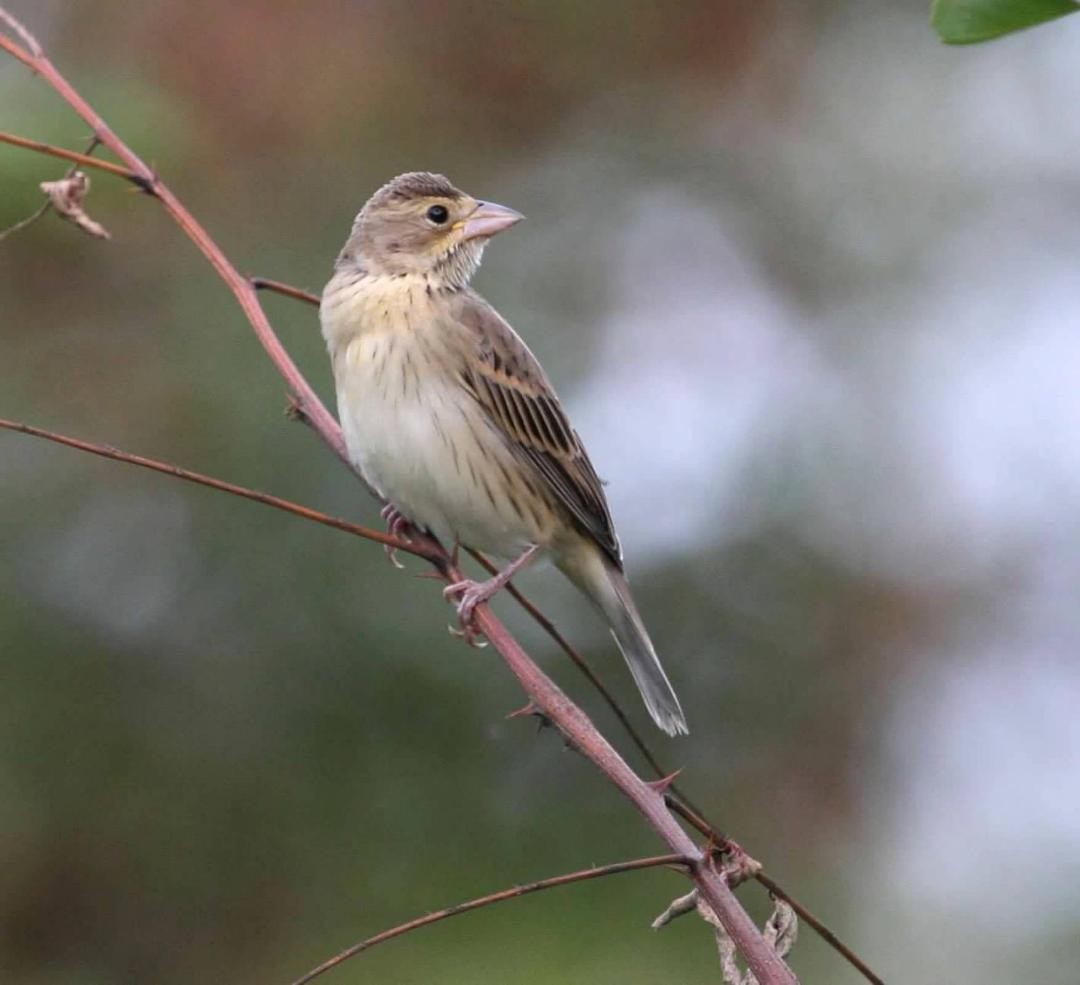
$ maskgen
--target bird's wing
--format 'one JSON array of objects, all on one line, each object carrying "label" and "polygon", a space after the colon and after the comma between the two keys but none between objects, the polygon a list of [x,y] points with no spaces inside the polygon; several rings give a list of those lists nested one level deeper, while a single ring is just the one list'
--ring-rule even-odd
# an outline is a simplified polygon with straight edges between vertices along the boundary
[{"label": "bird's wing", "polygon": [[466,329],[474,358],[466,360],[461,371],[462,382],[525,462],[530,463],[580,527],[621,567],[621,550],[602,485],[577,434],[567,418],[552,387],[537,359],[501,316],[479,296],[469,291],[457,295],[456,321]]}]

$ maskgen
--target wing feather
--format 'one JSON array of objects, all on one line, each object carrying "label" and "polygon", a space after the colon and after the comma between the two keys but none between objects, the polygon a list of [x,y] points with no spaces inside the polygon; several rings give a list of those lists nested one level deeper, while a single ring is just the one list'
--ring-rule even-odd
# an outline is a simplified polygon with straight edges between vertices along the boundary
[{"label": "wing feather", "polygon": [[467,290],[456,297],[454,322],[465,329],[471,357],[463,362],[461,381],[504,435],[523,463],[531,467],[583,532],[592,537],[617,565],[621,565],[621,551],[602,485],[577,434],[569,422],[541,366],[524,343],[494,309],[473,292]]}]

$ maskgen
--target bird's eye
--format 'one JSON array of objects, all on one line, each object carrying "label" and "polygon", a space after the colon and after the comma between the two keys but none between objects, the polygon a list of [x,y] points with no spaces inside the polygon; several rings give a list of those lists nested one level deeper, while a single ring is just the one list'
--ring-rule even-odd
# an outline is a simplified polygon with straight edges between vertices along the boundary
[{"label": "bird's eye", "polygon": [[427,210],[426,215],[429,220],[436,224],[442,224],[446,222],[449,217],[449,213],[446,207],[442,205],[433,205]]}]

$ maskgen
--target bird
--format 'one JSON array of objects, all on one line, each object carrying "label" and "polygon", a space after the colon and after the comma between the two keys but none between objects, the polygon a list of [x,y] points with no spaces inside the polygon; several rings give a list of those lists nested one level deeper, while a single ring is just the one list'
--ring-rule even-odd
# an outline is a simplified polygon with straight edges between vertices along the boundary
[{"label": "bird", "polygon": [[419,171],[399,174],[376,191],[358,213],[321,296],[320,323],[332,366],[339,418],[350,462],[388,505],[383,513],[395,534],[414,529],[432,534],[443,543],[493,554],[510,562],[486,582],[463,580],[449,586],[444,594],[456,603],[463,630],[470,636],[473,612],[539,556],[547,556],[591,602],[607,622],[653,720],[669,736],[687,733],[686,719],[632,597],[624,571],[623,556],[602,483],[540,363],[503,317],[470,286],[491,237],[524,219],[519,211],[465,194],[441,174]]}]

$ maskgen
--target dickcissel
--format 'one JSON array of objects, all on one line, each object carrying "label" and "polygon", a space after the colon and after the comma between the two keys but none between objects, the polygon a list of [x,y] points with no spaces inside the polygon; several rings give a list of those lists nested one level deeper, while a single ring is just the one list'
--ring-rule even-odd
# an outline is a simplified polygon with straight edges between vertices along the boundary
[{"label": "dickcissel", "polygon": [[545,553],[605,616],[653,719],[668,735],[687,732],[684,714],[653,647],[624,577],[622,555],[601,482],[540,364],[507,322],[469,285],[490,238],[523,218],[513,209],[475,199],[436,173],[416,172],[399,175],[375,192],[358,214],[321,298],[321,327],[332,361],[340,421],[350,457],[365,478],[390,504],[387,514],[396,530],[409,524],[433,534],[448,546],[462,545],[511,560],[496,576],[485,582],[461,582],[447,589],[468,632],[474,607],[489,598],[539,553]]}]

